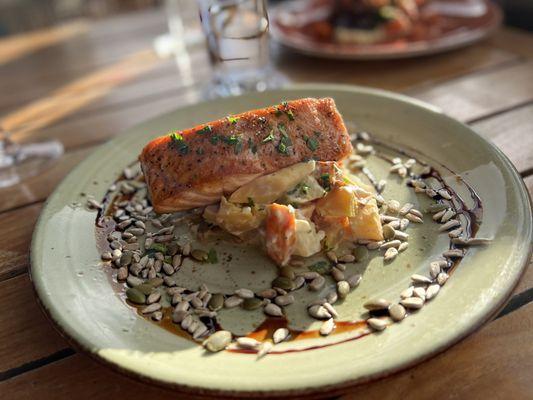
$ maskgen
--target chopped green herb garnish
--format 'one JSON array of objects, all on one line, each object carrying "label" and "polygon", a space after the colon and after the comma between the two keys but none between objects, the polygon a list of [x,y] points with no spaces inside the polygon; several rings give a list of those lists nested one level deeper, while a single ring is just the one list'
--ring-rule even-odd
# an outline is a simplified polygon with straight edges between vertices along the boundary
[{"label": "chopped green herb garnish", "polygon": [[286,145],[284,143],[280,142],[277,147],[278,152],[284,154],[288,154],[288,150]]},{"label": "chopped green herb garnish", "polygon": [[301,187],[299,189],[301,193],[305,195],[309,193],[310,186],[305,183],[301,183],[299,186]]},{"label": "chopped green herb garnish", "polygon": [[288,109],[286,112],[287,115],[290,121],[294,121],[295,118],[293,113],[292,110]]},{"label": "chopped green herb garnish", "polygon": [[317,139],[312,137],[307,137],[306,142],[307,147],[312,151],[316,151],[319,146],[319,143]]},{"label": "chopped green herb garnish", "polygon": [[172,264],[172,257],[168,256],[164,257],[164,259],[165,263],[170,264]]},{"label": "chopped green herb garnish", "polygon": [[214,264],[218,262],[218,257],[215,249],[211,248],[208,252],[206,261],[209,263]]},{"label": "chopped green herb garnish", "polygon": [[239,117],[229,116],[228,115],[227,120],[232,124],[236,124],[239,119]]},{"label": "chopped green herb garnish", "polygon": [[275,112],[275,116],[278,117],[279,117],[284,113],[280,110],[278,108]]},{"label": "chopped green herb garnish", "polygon": [[167,252],[167,248],[164,244],[158,243],[153,243],[150,248],[151,249],[157,251],[155,252],[160,252],[164,254],[165,253]]},{"label": "chopped green herb garnish", "polygon": [[325,261],[319,261],[315,263],[308,267],[310,271],[316,272],[322,275],[329,273],[331,270],[331,266],[329,262]]},{"label": "chopped green herb garnish", "polygon": [[329,173],[325,173],[320,176],[320,180],[322,185],[324,188],[324,189],[329,191],[331,188],[330,178],[330,174]]},{"label": "chopped green herb garnish", "polygon": [[182,135],[178,133],[174,132],[169,135],[172,141],[173,146],[182,154],[187,154],[189,149],[188,145],[184,140]]},{"label": "chopped green herb garnish", "polygon": [[274,140],[274,136],[273,132],[274,134],[273,128],[268,135],[262,140],[262,143],[266,143]]},{"label": "chopped green herb garnish", "polygon": [[212,132],[212,129],[210,125],[206,125],[201,129],[196,131],[197,134],[204,134]]},{"label": "chopped green herb garnish", "polygon": [[283,123],[279,123],[278,126],[278,130],[283,134],[287,135],[285,125]]},{"label": "chopped green herb garnish", "polygon": [[248,197],[248,203],[247,203],[249,207],[253,208],[255,205],[255,203],[253,199],[254,198]]},{"label": "chopped green herb garnish", "polygon": [[277,147],[278,152],[288,155],[288,148],[293,145],[292,144],[292,140],[291,139],[286,132],[285,127],[283,124],[278,124],[278,129],[280,130],[281,134],[281,138],[279,143]]},{"label": "chopped green herb garnish", "polygon": [[231,145],[236,145],[234,144],[238,143],[239,139],[236,135],[232,135],[230,136],[226,136],[222,137],[222,139],[226,144]]},{"label": "chopped green herb garnish", "polygon": [[281,104],[282,106],[287,107],[288,107],[288,102],[286,101],[282,101]]},{"label": "chopped green herb garnish", "polygon": [[211,144],[216,145],[218,142],[220,138],[220,136],[216,135],[212,135],[209,139],[211,143]]}]

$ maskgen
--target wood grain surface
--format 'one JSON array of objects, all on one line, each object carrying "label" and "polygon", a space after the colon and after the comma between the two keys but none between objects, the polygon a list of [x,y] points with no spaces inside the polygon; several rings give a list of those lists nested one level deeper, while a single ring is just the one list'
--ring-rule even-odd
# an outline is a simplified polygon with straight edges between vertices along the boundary
[{"label": "wood grain surface", "polygon": [[[28,253],[33,230],[44,201],[69,171],[103,142],[139,122],[200,99],[199,90],[212,75],[204,46],[192,47],[193,82],[184,82],[171,59],[158,59],[151,47],[155,37],[166,30],[165,14],[159,10],[128,14],[98,21],[78,21],[65,27],[36,32],[0,42],[0,90],[6,95],[0,96],[0,126],[9,127],[17,140],[59,139],[65,144],[66,154],[41,174],[15,186],[0,190],[0,357],[0,399],[84,399],[137,398],[141,392],[143,400],[165,398],[191,398],[135,381],[111,371],[77,352],[57,333],[39,310],[28,274]],[[403,92],[438,106],[446,113],[470,125],[480,134],[497,145],[512,161],[533,194],[533,34],[503,27],[491,39],[467,48],[429,57],[391,62],[354,62],[321,60],[295,54],[275,45],[273,56],[275,66],[294,82],[326,82],[365,85]],[[533,399],[533,347],[527,344],[533,343],[533,270],[530,266],[518,286],[511,300],[498,317],[458,344],[429,361],[385,379],[357,387],[343,395],[342,399]]]}]

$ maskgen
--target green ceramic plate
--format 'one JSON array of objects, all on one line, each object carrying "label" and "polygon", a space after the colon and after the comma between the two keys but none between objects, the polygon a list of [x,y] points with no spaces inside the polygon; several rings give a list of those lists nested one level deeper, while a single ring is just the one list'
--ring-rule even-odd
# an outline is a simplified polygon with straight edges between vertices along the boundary
[{"label": "green ceramic plate", "polygon": [[[106,144],[80,164],[63,182],[49,199],[41,215],[33,238],[31,276],[43,308],[56,326],[72,343],[101,362],[134,376],[183,391],[215,395],[269,396],[328,392],[387,375],[420,362],[452,345],[488,320],[504,303],[517,283],[527,263],[532,239],[531,209],[526,189],[514,168],[501,152],[465,126],[430,106],[409,98],[381,91],[354,87],[309,85],[288,89],[213,101],[180,109],[139,125]],[[168,130],[184,128],[231,114],[305,96],[334,98],[345,119],[374,134],[378,139],[409,149],[419,157],[438,167],[450,186],[461,193],[466,189],[451,170],[462,176],[482,198],[484,214],[479,236],[496,238],[488,248],[472,248],[438,296],[417,313],[379,333],[352,340],[354,332],[279,344],[277,353],[258,360],[254,355],[226,352],[207,356],[201,347],[138,316],[117,294],[100,264],[95,239],[95,213],[80,205],[85,203],[84,192],[100,198],[126,165],[134,160],[145,143]],[[427,223],[416,227],[411,234],[410,247],[388,266],[378,256],[365,265],[363,282],[338,308],[342,320],[355,320],[361,317],[363,303],[370,295],[398,299],[400,291],[406,288],[413,272],[427,273],[428,263],[442,252],[447,243],[445,235],[435,235],[437,227],[428,219]],[[235,281],[260,287],[259,281],[249,279],[250,267],[267,280],[275,275],[274,267],[260,254],[246,250],[231,264],[230,273]],[[244,314],[238,310],[224,314],[225,322],[234,329],[244,330],[262,321],[262,314]],[[427,201],[390,180],[384,196],[413,202],[423,209]],[[215,265],[191,278],[222,286],[222,291],[232,289],[217,272]],[[287,311],[294,327],[311,324],[298,304]],[[372,169],[379,179],[388,176],[388,166],[372,160]]]}]

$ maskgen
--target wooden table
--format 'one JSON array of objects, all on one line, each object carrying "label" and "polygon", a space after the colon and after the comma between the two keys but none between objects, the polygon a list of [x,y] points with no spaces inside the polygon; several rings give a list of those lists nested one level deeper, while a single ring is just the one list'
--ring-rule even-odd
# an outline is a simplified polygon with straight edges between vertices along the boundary
[{"label": "wooden table", "polygon": [[[0,399],[36,399],[157,398],[174,396],[169,392],[130,380],[107,369],[73,350],[44,317],[36,303],[27,272],[30,241],[35,222],[46,198],[63,177],[98,145],[124,129],[158,114],[198,100],[198,88],[209,78],[210,70],[204,46],[198,45],[192,50],[193,82],[186,83],[178,74],[173,59],[158,59],[151,50],[152,39],[166,29],[165,18],[161,12],[142,12],[93,23],[80,21],[58,28],[0,41],[0,115],[3,123],[16,130],[15,139],[58,138],[64,143],[67,152],[53,167],[21,184],[0,191]],[[312,59],[275,50],[276,65],[295,82],[320,81],[374,86],[405,93],[436,105],[452,116],[471,125],[475,130],[498,145],[513,162],[533,192],[533,35],[504,27],[491,39],[471,47],[432,57],[391,62],[347,62]],[[499,316],[472,335],[447,351],[416,367],[382,380],[358,387],[341,398],[408,399],[447,398],[460,399],[533,399],[533,270],[529,268],[507,306]]]}]

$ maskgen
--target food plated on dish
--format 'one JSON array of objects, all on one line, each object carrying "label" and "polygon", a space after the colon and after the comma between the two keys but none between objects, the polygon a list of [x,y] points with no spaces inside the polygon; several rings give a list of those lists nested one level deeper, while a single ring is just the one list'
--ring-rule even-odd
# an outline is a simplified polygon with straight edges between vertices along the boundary
[{"label": "food plated on dish", "polygon": [[[431,166],[409,157],[391,157],[392,148],[380,152],[368,132],[349,133],[333,99],[304,98],[230,116],[185,130],[173,131],[148,143],[139,157],[140,163],[125,170],[122,179],[112,185],[102,205],[91,198],[87,204],[102,211],[98,218],[101,235],[107,238],[101,255],[106,266],[118,268],[112,277],[122,284],[126,301],[157,323],[164,321],[182,336],[188,334],[210,351],[224,350],[235,339],[235,347],[256,351],[261,356],[275,350],[274,344],[303,337],[316,329],[292,329],[286,309],[297,301],[300,293],[315,293],[314,298],[306,304],[308,316],[322,322],[317,332],[324,337],[335,333],[338,325],[343,333],[351,327],[361,335],[385,329],[391,322],[399,322],[435,297],[469,247],[489,244],[490,239],[474,237],[482,220],[482,202],[472,188],[468,193],[475,204],[471,207],[448,186]],[[334,307],[357,288],[364,276],[353,268],[373,257],[382,257],[385,268],[408,249],[411,225],[422,224],[439,223],[432,235],[446,235],[449,239],[439,258],[432,261],[426,274],[412,274],[410,283],[395,299],[371,298],[363,303],[369,314],[360,320],[342,320]],[[277,267],[278,276],[270,282],[262,282],[262,288],[239,287],[230,292],[217,292],[204,281],[198,286],[187,286],[185,261],[196,270],[217,268],[221,257],[233,257],[217,249],[222,241],[236,248],[248,247],[266,254]],[[385,198],[382,194],[388,181],[377,181],[365,161],[373,156],[390,164],[389,171],[400,185],[430,200],[426,210],[419,210],[411,203]],[[243,335],[226,329],[221,319],[225,311],[239,308],[243,313],[262,309],[265,319],[259,327]]]},{"label": "food plated on dish", "polygon": [[444,1],[440,0],[324,0],[302,1],[283,3],[275,8],[272,17],[273,32],[276,38],[286,45],[310,54],[334,57],[361,58],[377,58],[398,57],[432,53],[468,44],[485,36],[501,23],[501,14],[497,6],[486,0],[465,1],[457,0]]},{"label": "food plated on dish", "polygon": [[[48,199],[33,237],[30,274],[40,301],[49,318],[76,347],[118,371],[186,393],[252,397],[326,394],[412,366],[448,347],[477,328],[505,302],[526,266],[531,238],[531,213],[522,181],[501,153],[466,127],[417,100],[381,91],[348,87],[311,85],[202,103],[177,110],[140,125],[111,141],[81,163]],[[192,153],[200,148],[223,152],[223,157],[211,157],[202,167],[212,174],[216,164],[268,155],[268,149],[278,166],[251,177],[203,205],[189,210],[156,212],[148,170],[136,159],[159,134],[168,151],[159,153],[164,163]],[[314,144],[312,132],[298,134],[292,128],[312,121],[291,104],[298,99],[316,99],[306,104],[319,104],[324,98],[333,98],[354,151],[344,144],[329,161],[320,159],[322,141]],[[355,194],[369,192],[368,203],[376,202],[383,240],[359,239],[350,222],[363,203]],[[246,110],[274,110],[271,130],[252,136],[252,146],[231,136],[243,134],[237,118]],[[294,232],[294,240],[282,240],[289,261],[267,250],[267,208],[284,209],[280,232]],[[170,166],[162,170],[159,178],[172,177],[165,185],[179,203],[164,200],[165,208],[183,203],[182,191],[172,185],[187,182],[187,177],[174,176]],[[298,180],[301,172],[305,178],[273,200],[260,198],[271,191],[251,189],[262,180],[274,189]],[[321,163],[335,163],[335,183],[328,188],[317,171]],[[346,134],[338,123],[326,134],[338,139]],[[195,146],[196,132],[209,124],[213,132],[198,132],[206,146]],[[326,216],[344,221],[331,229],[321,221]],[[296,246],[307,232],[313,239]],[[247,198],[231,197],[240,190]],[[205,193],[209,185],[191,191]],[[258,173],[249,163],[250,176]],[[328,123],[327,116],[319,116],[321,123]],[[283,123],[287,137],[277,127]],[[296,229],[301,224],[315,230]],[[249,192],[258,198],[249,202]],[[488,246],[482,238],[494,239]],[[211,139],[216,134],[226,139]]]}]

